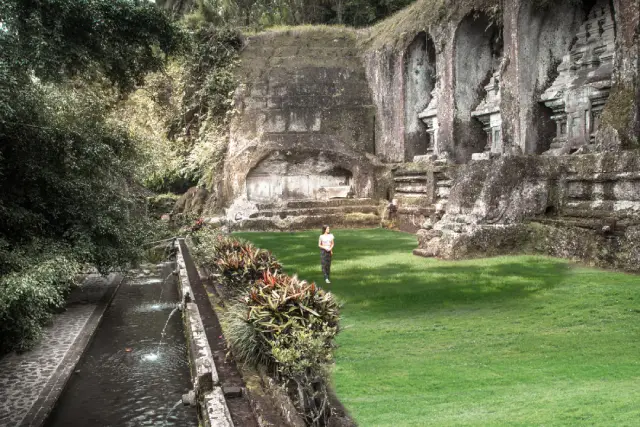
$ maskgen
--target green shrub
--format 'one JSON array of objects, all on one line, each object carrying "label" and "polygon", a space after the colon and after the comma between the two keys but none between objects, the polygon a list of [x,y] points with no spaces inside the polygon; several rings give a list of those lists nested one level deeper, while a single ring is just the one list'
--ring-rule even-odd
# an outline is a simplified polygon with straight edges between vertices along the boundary
[{"label": "green shrub", "polygon": [[326,386],[328,379],[328,371],[333,361],[334,340],[339,328],[339,306],[332,294],[321,289],[312,283],[282,274],[273,274],[267,270],[262,278],[253,284],[244,300],[229,311],[225,320],[228,340],[237,358],[251,364],[264,366],[274,375],[282,379],[302,416],[306,418],[308,425],[322,425],[328,416]]},{"label": "green shrub", "polygon": [[63,256],[57,256],[19,272],[11,273],[2,277],[0,283],[0,355],[15,350],[22,351],[28,349],[41,335],[43,326],[49,321],[54,310],[64,306],[65,300],[73,284],[74,277],[79,272],[79,264]]},{"label": "green shrub", "polygon": [[[212,270],[215,269],[215,266],[218,248],[231,244],[227,237],[214,228],[204,227],[192,233],[190,233],[190,227],[185,227],[184,231],[190,234],[190,237],[193,244],[192,253],[193,257],[199,264]],[[238,242],[240,242],[238,239],[232,239]]]}]

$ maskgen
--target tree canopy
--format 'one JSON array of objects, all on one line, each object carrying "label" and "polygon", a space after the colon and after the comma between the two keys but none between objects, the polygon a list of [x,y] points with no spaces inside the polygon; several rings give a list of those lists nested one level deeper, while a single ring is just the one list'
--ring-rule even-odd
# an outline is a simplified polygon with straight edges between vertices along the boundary
[{"label": "tree canopy", "polygon": [[414,0],[198,0],[194,1],[182,0],[160,0],[159,5],[173,11],[183,13],[194,8],[207,10],[210,17],[214,16],[221,21],[237,26],[252,27],[261,27],[275,25],[332,24],[341,24],[358,27],[370,25],[410,4]]},{"label": "tree canopy", "polygon": [[181,32],[163,11],[147,1],[109,0],[6,0],[0,3],[0,185],[0,274],[20,268],[21,264],[10,253],[29,247],[65,246],[82,260],[102,266],[116,265],[124,260],[120,255],[136,232],[133,194],[135,186],[129,177],[135,151],[131,138],[123,128],[106,120],[106,112],[112,103],[142,81],[146,73],[162,69],[166,56],[180,48]]}]

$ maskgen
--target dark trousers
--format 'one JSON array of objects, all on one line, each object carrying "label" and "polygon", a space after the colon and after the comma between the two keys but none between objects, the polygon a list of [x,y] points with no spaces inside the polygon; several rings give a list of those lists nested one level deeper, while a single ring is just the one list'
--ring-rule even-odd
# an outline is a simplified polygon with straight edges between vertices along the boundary
[{"label": "dark trousers", "polygon": [[320,250],[321,257],[321,261],[322,271],[324,275],[325,279],[327,279],[330,277],[330,273],[331,263],[332,256],[330,252],[323,249]]}]

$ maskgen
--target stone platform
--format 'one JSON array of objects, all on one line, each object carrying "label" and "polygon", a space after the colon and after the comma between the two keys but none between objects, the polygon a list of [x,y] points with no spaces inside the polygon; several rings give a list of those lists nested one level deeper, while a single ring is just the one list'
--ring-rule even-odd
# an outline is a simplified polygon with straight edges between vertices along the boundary
[{"label": "stone platform", "polygon": [[65,312],[55,316],[52,325],[46,328],[42,338],[32,350],[21,354],[9,354],[0,359],[0,427],[31,426],[39,426],[44,422],[57,400],[95,330],[110,300],[123,278],[119,275],[113,274],[106,278],[96,275],[92,275],[86,278],[82,285],[72,291]]},{"label": "stone platform", "polygon": [[379,207],[375,199],[333,199],[324,201],[308,200],[291,201],[279,204],[257,204],[258,212],[253,213],[246,219],[235,224],[234,229],[240,230],[263,231],[288,231],[314,229],[322,227],[322,225],[327,224],[334,228],[361,228],[376,227],[380,225]]}]

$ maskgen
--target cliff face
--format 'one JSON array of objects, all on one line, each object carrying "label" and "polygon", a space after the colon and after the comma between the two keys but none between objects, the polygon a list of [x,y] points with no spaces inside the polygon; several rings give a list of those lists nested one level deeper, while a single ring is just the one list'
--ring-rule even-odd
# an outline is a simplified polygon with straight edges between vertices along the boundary
[{"label": "cliff face", "polygon": [[242,196],[254,201],[268,201],[280,199],[317,198],[321,189],[342,187],[360,197],[369,197],[373,191],[373,170],[371,160],[374,153],[374,109],[365,76],[364,68],[356,47],[355,33],[348,29],[316,28],[264,33],[248,38],[241,54],[240,78],[242,83],[236,94],[234,106],[236,113],[232,121],[226,166],[225,199],[232,200]]},{"label": "cliff face", "polygon": [[[638,71],[640,5],[638,1],[504,1],[502,10],[489,2],[436,2],[424,0],[373,29],[363,43],[367,75],[377,112],[376,152],[384,162],[417,161],[417,165],[405,164],[393,172],[400,225],[407,230],[418,228],[419,255],[452,258],[527,251],[574,258],[596,264],[638,270],[638,248],[634,240],[640,223],[640,208],[637,201],[640,188],[640,154],[638,147],[639,120]],[[429,5],[437,13],[420,12]]]},{"label": "cliff face", "polygon": [[[326,27],[266,33],[248,38],[242,56],[241,85],[236,94],[234,117],[225,168],[224,200],[264,201],[355,196],[397,198],[399,220],[407,231],[419,229],[420,255],[457,257],[525,250],[539,251],[634,269],[634,237],[640,224],[640,206],[636,206],[640,191],[640,157],[638,135],[640,128],[640,0],[592,0],[574,1],[420,0],[372,28],[360,31]],[[626,257],[612,255],[615,247],[626,249]],[[568,241],[580,237],[578,246]]]},{"label": "cliff face", "polygon": [[460,163],[467,163],[475,153],[489,152],[499,154],[515,151],[527,154],[539,154],[553,149],[570,151],[582,145],[597,144],[599,151],[637,144],[639,107],[638,88],[638,35],[639,5],[637,0],[532,1],[526,0],[499,3],[488,1],[448,1],[422,0],[370,30],[360,39],[368,78],[377,113],[376,151],[383,160],[397,162],[412,160],[414,155],[445,155]]}]

